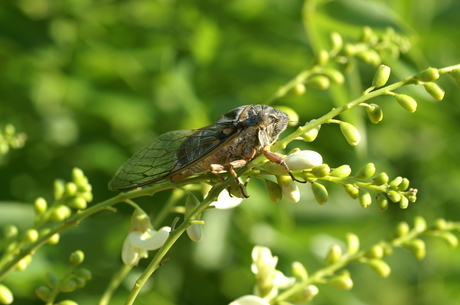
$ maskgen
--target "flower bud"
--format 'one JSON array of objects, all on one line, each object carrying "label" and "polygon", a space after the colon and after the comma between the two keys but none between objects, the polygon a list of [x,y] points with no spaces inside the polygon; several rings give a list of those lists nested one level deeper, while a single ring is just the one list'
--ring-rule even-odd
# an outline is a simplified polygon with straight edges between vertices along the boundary
[{"label": "flower bud", "polygon": [[320,177],[318,178],[324,177],[328,175],[329,175],[330,171],[331,171],[329,166],[326,164],[321,164],[316,166],[311,169],[311,173],[316,177]]},{"label": "flower bud", "polygon": [[439,219],[436,219],[433,225],[433,228],[436,230],[446,230],[448,226],[446,220],[442,218],[437,218]]},{"label": "flower bud", "polygon": [[69,182],[65,184],[64,195],[68,197],[76,195],[77,189],[77,185],[73,182]]},{"label": "flower bud", "polygon": [[321,129],[321,125],[320,125],[313,128],[305,133],[304,133],[303,137],[303,141],[308,142],[313,142],[316,138],[319,133],[320,127]]},{"label": "flower bud", "polygon": [[351,184],[345,184],[344,186],[345,190],[349,196],[353,199],[357,199],[359,194],[359,188]]},{"label": "flower bud", "polygon": [[456,68],[458,69],[455,69],[449,72],[449,73],[457,82],[458,86],[460,86],[460,68]]},{"label": "flower bud", "polygon": [[380,193],[377,196],[377,201],[378,207],[380,211],[385,211],[388,207],[388,200],[386,196],[384,194]]},{"label": "flower bud", "polygon": [[410,182],[407,178],[403,178],[401,182],[398,187],[398,190],[404,191],[408,189]]},{"label": "flower bud", "polygon": [[438,236],[440,237],[448,243],[448,245],[454,248],[458,245],[458,238],[452,233],[448,231],[443,231],[445,232],[441,232]]},{"label": "flower bud", "polygon": [[372,87],[378,88],[384,86],[387,82],[389,78],[391,72],[391,68],[385,65],[380,65],[377,70],[374,76],[372,84]]},{"label": "flower bud", "polygon": [[340,246],[336,245],[332,245],[325,259],[325,265],[328,266],[335,263],[339,261],[342,255],[342,250]]},{"label": "flower bud", "polygon": [[338,275],[332,277],[328,280],[328,284],[333,288],[340,290],[350,290],[353,286],[353,282],[349,275]]},{"label": "flower bud", "polygon": [[330,84],[330,82],[329,78],[323,75],[315,75],[307,79],[307,84],[316,89],[324,90],[329,88]]},{"label": "flower bud", "polygon": [[81,288],[85,287],[86,283],[86,281],[82,278],[78,277],[74,277],[74,279],[77,285],[77,288]]},{"label": "flower bud", "polygon": [[92,278],[92,274],[91,273],[88,269],[84,268],[81,268],[74,272],[75,275],[84,279],[85,280],[90,280]]},{"label": "flower bud", "polygon": [[[201,240],[203,236],[202,227],[200,224],[191,224],[186,230],[187,234],[191,240],[197,242]],[[200,205],[200,201],[192,194],[188,194],[185,205],[185,209],[184,218],[188,218],[191,213]],[[201,214],[195,218],[195,220],[199,220],[201,218]]]},{"label": "flower bud", "polygon": [[417,106],[417,102],[410,96],[403,94],[397,94],[395,97],[398,103],[407,111],[412,113],[416,111]]},{"label": "flower bud", "polygon": [[[289,119],[288,125],[291,126],[295,126],[297,125],[299,121],[299,117],[296,111],[293,109],[289,107],[285,106],[277,106],[277,110],[278,109],[287,114]],[[303,86],[304,89],[303,89],[305,93],[305,87],[303,84],[299,84],[295,86],[297,87],[299,85]],[[299,93],[303,94],[301,91],[302,89],[299,88]]]},{"label": "flower bud", "polygon": [[201,224],[191,224],[186,230],[188,236],[191,240],[195,242],[199,242],[202,238],[203,237],[202,226]]},{"label": "flower bud", "polygon": [[359,202],[360,204],[363,208],[367,208],[372,203],[372,199],[370,193],[362,189],[360,189],[358,195]]},{"label": "flower bud", "polygon": [[318,52],[316,59],[316,64],[320,66],[323,66],[327,64],[329,60],[329,53],[325,50],[323,49]]},{"label": "flower bud", "polygon": [[47,272],[45,278],[48,285],[50,287],[54,289],[58,283],[59,282],[59,278],[57,274],[53,272]]},{"label": "flower bud", "polygon": [[374,178],[372,184],[375,185],[383,185],[387,183],[389,179],[388,175],[384,172],[382,172]]},{"label": "flower bud", "polygon": [[86,208],[87,207],[87,203],[85,199],[83,197],[79,196],[71,196],[73,197],[69,197],[66,201],[67,206],[71,207],[70,208],[82,210]]},{"label": "flower bud", "polygon": [[24,271],[30,264],[32,260],[32,255],[27,255],[19,261],[16,265],[16,270],[20,271]]},{"label": "flower bud", "polygon": [[54,198],[57,200],[61,199],[64,194],[65,188],[65,183],[64,181],[60,179],[56,179],[54,182],[54,186],[53,190],[54,194]]},{"label": "flower bud", "polygon": [[331,32],[330,37],[331,42],[332,46],[332,52],[333,50],[336,54],[337,53],[342,49],[343,45],[343,40],[340,34],[336,32]]},{"label": "flower bud", "polygon": [[62,301],[61,301],[55,305],[77,305],[79,304],[72,300],[64,300]]},{"label": "flower bud", "polygon": [[399,237],[404,236],[408,234],[410,230],[410,228],[407,222],[399,222],[397,226],[395,232],[396,237]]},{"label": "flower bud", "polygon": [[324,73],[325,77],[326,75],[332,83],[338,85],[342,85],[345,81],[344,75],[339,71],[337,69],[329,68]]},{"label": "flower bud", "polygon": [[290,98],[297,97],[303,95],[306,91],[305,85],[302,83],[298,83],[296,84],[286,92],[285,97]]},{"label": "flower bud", "polygon": [[269,180],[265,180],[265,186],[269,196],[270,200],[274,203],[279,202],[282,198],[282,192],[281,188],[278,184],[274,182]]},{"label": "flower bud", "polygon": [[342,133],[347,141],[350,145],[355,146],[360,143],[361,138],[358,130],[352,124],[345,122],[341,122],[340,124],[340,128]]},{"label": "flower bud", "polygon": [[321,205],[327,202],[328,198],[328,193],[326,187],[325,187],[321,184],[314,182],[312,183],[311,184],[311,188],[315,198],[317,202]]},{"label": "flower bud", "polygon": [[364,180],[368,179],[373,175],[374,175],[376,168],[375,170],[375,165],[372,163],[368,163],[357,173],[355,177],[358,179],[360,179]]},{"label": "flower bud", "polygon": [[[290,170],[301,170],[313,168],[317,167],[322,165],[323,160],[322,156],[318,153],[314,151],[310,150],[301,150],[288,155],[285,160],[286,164]],[[322,171],[326,171],[325,167]]]},{"label": "flower bud", "polygon": [[389,183],[389,187],[394,190],[398,189],[399,185],[402,183],[403,179],[403,178],[399,176],[395,178]]},{"label": "flower bud", "polygon": [[375,245],[370,248],[370,249],[366,251],[365,256],[368,258],[374,258],[379,259],[383,257],[384,255],[384,248],[380,245]]},{"label": "flower bud", "polygon": [[357,253],[359,251],[360,245],[359,237],[356,234],[352,233],[347,233],[346,236],[346,241],[347,251],[349,255],[353,255]]},{"label": "flower bud", "polygon": [[56,207],[55,207],[51,213],[49,219],[52,221],[61,221],[66,219],[67,218],[71,215],[71,211],[70,208],[64,205],[60,205]]},{"label": "flower bud", "polygon": [[369,42],[374,36],[373,29],[368,26],[364,26],[362,30],[362,35],[360,41],[363,42]]},{"label": "flower bud", "polygon": [[404,243],[404,247],[408,249],[412,253],[415,258],[420,260],[424,258],[426,254],[426,248],[425,243],[423,240],[419,239],[414,239],[414,240]]},{"label": "flower bud", "polygon": [[45,286],[40,286],[35,290],[36,294],[42,301],[47,302],[48,302],[51,294],[51,289]]},{"label": "flower bud", "polygon": [[83,184],[87,183],[87,180],[82,170],[76,167],[72,169],[72,181],[77,185]]},{"label": "flower bud", "polygon": [[392,201],[396,203],[400,201],[402,196],[401,194],[395,191],[389,191],[387,194],[388,198]]},{"label": "flower bud", "polygon": [[59,288],[61,292],[71,292],[73,291],[77,288],[77,284],[75,280],[73,279],[68,279],[61,283],[61,284]]},{"label": "flower bud", "polygon": [[435,99],[439,101],[443,99],[445,94],[444,90],[440,88],[437,84],[432,82],[428,82],[428,83],[423,84],[424,87],[427,93],[428,93]]},{"label": "flower bud", "polygon": [[4,235],[6,239],[11,239],[16,238],[18,234],[18,230],[16,226],[12,225],[8,225],[4,227]]},{"label": "flower bud", "polygon": [[28,243],[32,243],[36,241],[39,237],[39,234],[37,230],[33,229],[28,229],[24,234],[22,238],[22,241]]},{"label": "flower bud", "polygon": [[438,69],[431,67],[425,70],[424,70],[416,75],[415,78],[421,81],[428,82],[433,81],[439,78],[439,73]]},{"label": "flower bud", "polygon": [[370,259],[368,263],[371,268],[375,271],[377,272],[377,274],[383,278],[385,278],[389,276],[391,272],[391,269],[389,265],[384,261],[380,259]]},{"label": "flower bud", "polygon": [[419,216],[416,216],[414,219],[414,229],[419,232],[423,232],[424,231],[427,229],[427,225],[426,221],[423,217]]},{"label": "flower bud", "polygon": [[279,184],[285,197],[292,202],[298,202],[300,199],[300,193],[296,184],[293,182],[291,177],[287,175],[278,175],[280,176],[276,176],[278,184]]},{"label": "flower bud", "polygon": [[409,205],[409,201],[408,198],[402,195],[401,194],[401,198],[399,202],[399,205],[401,209],[407,209]]},{"label": "flower bud", "polygon": [[369,107],[366,107],[366,111],[371,122],[375,124],[379,123],[383,118],[383,112],[381,108],[376,104],[370,104]]},{"label": "flower bud", "polygon": [[12,293],[5,285],[1,284],[0,285],[0,304],[9,304],[13,303],[14,298]]},{"label": "flower bud", "polygon": [[42,197],[38,197],[34,202],[34,206],[35,214],[38,216],[42,215],[47,209],[47,204],[46,200]]},{"label": "flower bud", "polygon": [[352,44],[351,43],[347,43],[344,48],[344,54],[347,56],[352,56],[356,54],[356,47]]},{"label": "flower bud", "polygon": [[75,250],[77,251],[72,252],[69,258],[69,261],[71,266],[76,266],[80,264],[84,261],[84,252],[80,250]]},{"label": "flower bud", "polygon": [[302,282],[306,280],[307,280],[308,276],[307,270],[306,269],[303,264],[302,264],[299,262],[293,262],[291,266],[291,270],[292,274],[297,280],[297,281]]},{"label": "flower bud", "polygon": [[381,62],[381,58],[379,54],[374,50],[372,49],[367,49],[369,50],[361,51],[360,51],[355,55],[357,59],[358,59],[364,62],[365,63],[375,66],[378,66]]},{"label": "flower bud", "polygon": [[338,177],[340,178],[344,178],[348,177],[351,173],[351,167],[348,165],[343,165],[333,169],[332,170],[330,173],[330,176]]},{"label": "flower bud", "polygon": [[[55,233],[49,238],[47,242],[50,244],[57,244],[59,241],[60,237],[59,233]],[[40,237],[45,235],[49,233],[52,230],[49,228],[45,228],[40,231]]]}]

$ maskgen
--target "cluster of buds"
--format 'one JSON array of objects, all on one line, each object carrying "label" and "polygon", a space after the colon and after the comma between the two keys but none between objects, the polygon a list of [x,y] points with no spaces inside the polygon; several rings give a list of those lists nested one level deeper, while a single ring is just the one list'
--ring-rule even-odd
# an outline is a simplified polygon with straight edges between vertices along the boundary
[{"label": "cluster of buds", "polygon": [[16,133],[15,127],[11,124],[7,124],[3,129],[4,130],[0,130],[0,155],[4,155],[8,153],[9,149],[11,148],[15,149],[23,147],[25,142],[27,138],[26,134],[22,133]]},{"label": "cluster of buds", "polygon": [[92,278],[91,272],[85,268],[77,268],[84,260],[84,252],[78,250],[70,254],[69,263],[69,271],[60,279],[57,274],[53,272],[48,272],[46,275],[46,279],[47,285],[40,286],[36,289],[36,293],[39,298],[45,302],[62,305],[77,305],[77,303],[71,300],[66,300],[56,303],[53,302],[59,292],[71,292],[78,288],[83,288],[86,284],[86,282]]}]

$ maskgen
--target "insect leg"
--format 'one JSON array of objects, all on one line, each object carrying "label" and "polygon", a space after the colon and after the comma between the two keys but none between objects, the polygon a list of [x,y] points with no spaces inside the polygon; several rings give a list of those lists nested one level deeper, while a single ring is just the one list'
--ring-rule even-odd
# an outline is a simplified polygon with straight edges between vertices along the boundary
[{"label": "insect leg", "polygon": [[238,160],[230,162],[228,165],[216,164],[210,164],[211,172],[217,176],[222,180],[224,180],[223,176],[218,172],[224,170],[228,172],[232,175],[236,182],[240,190],[243,197],[248,198],[249,196],[246,191],[245,186],[241,184],[236,173],[234,169],[235,168],[241,167],[247,164],[247,160]]},{"label": "insect leg", "polygon": [[263,153],[266,158],[270,161],[280,165],[284,167],[288,174],[291,176],[292,180],[301,183],[305,183],[308,181],[300,180],[296,179],[285,162],[282,156],[283,155],[277,154],[279,153],[272,152],[269,150],[269,146],[265,146],[263,149]]}]

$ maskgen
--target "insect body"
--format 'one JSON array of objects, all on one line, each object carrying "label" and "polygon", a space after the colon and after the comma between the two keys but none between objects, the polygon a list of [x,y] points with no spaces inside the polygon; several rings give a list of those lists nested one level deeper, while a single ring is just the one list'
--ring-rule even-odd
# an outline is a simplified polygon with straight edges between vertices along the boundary
[{"label": "insect body", "polygon": [[266,105],[249,105],[236,108],[223,115],[214,124],[199,129],[174,131],[163,134],[129,159],[125,164],[121,166],[109,184],[109,190],[128,190],[159,182],[168,179],[175,182],[192,175],[208,171],[228,170],[234,174],[233,168],[244,165],[262,153],[266,153],[268,147],[276,141],[280,133],[285,130],[289,119],[286,113]]}]

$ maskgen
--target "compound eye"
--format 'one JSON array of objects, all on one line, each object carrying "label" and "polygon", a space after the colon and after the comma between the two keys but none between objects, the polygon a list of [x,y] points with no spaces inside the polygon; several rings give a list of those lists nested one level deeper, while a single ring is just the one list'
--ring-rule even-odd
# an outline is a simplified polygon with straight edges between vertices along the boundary
[{"label": "compound eye", "polygon": [[263,122],[266,122],[270,116],[268,112],[266,111],[262,111],[258,113],[258,122],[259,124]]}]

